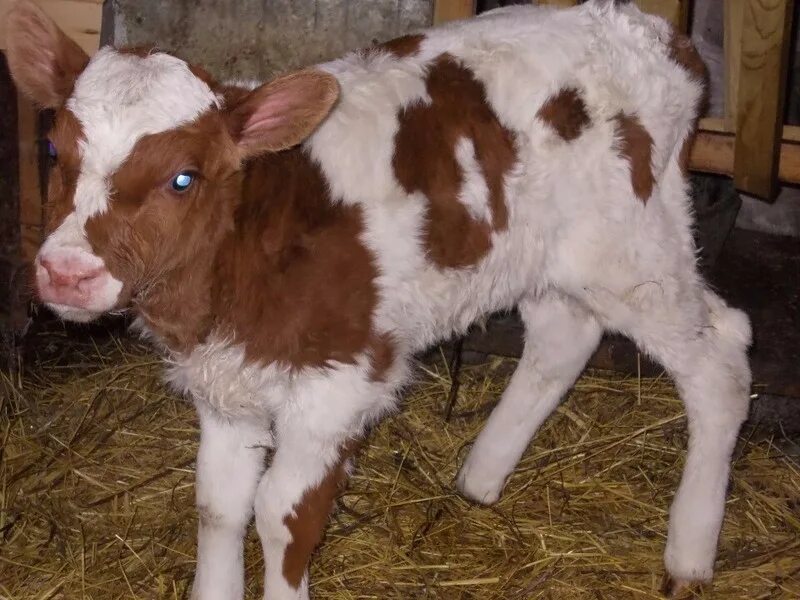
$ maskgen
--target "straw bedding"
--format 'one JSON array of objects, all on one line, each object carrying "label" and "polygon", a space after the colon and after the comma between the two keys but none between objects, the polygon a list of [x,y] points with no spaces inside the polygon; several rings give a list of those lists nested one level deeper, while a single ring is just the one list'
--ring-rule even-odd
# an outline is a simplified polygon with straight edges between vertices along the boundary
[{"label": "straw bedding", "polygon": [[[442,416],[451,381],[442,360],[421,367],[419,381],[406,391],[403,412],[373,431],[314,562],[312,595],[318,599],[583,599],[657,598],[668,506],[679,479],[686,445],[685,418],[673,387],[666,379],[639,379],[589,371],[534,441],[495,508],[473,506],[456,494],[452,484],[457,467],[507,381],[513,362],[501,359],[463,371],[459,399],[449,423]],[[196,520],[193,505],[193,467],[198,427],[190,404],[170,394],[159,381],[160,365],[144,348],[123,337],[72,347],[66,359],[44,361],[14,380],[5,375],[0,424],[0,597],[10,600],[47,599],[187,598],[193,569]],[[744,432],[736,456],[715,584],[702,598],[800,598],[800,469],[793,441]],[[257,538],[252,531],[247,542],[248,598],[260,598],[262,562]],[[47,343],[59,347],[72,344],[63,335]]]}]

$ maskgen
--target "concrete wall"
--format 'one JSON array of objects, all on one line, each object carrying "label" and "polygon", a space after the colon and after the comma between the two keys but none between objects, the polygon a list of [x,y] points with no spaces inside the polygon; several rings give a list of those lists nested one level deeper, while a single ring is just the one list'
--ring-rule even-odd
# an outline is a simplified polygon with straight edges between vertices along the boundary
[{"label": "concrete wall", "polygon": [[348,50],[365,46],[429,26],[432,18],[432,0],[181,0],[169,2],[162,0],[111,0],[112,40],[119,45],[138,45],[155,43],[207,68],[212,74],[221,79],[238,77],[263,79],[287,70],[337,57]]}]

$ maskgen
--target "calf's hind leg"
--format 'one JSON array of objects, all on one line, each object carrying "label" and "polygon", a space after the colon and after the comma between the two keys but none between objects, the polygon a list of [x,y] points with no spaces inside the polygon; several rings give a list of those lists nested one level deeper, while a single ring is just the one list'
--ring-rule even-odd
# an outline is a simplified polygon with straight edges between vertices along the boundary
[{"label": "calf's hind leg", "polygon": [[602,330],[594,316],[575,301],[553,292],[540,298],[523,301],[518,307],[525,326],[525,346],[517,368],[497,407],[493,411],[474,444],[457,478],[457,485],[464,495],[480,503],[491,504],[498,500],[506,480],[515,467],[537,431],[581,373],[599,342]]},{"label": "calf's hind leg", "polygon": [[741,426],[748,414],[751,375],[747,355],[751,335],[749,321],[745,314],[729,307],[712,292],[700,288],[676,302],[651,305],[646,312],[627,311],[621,330],[635,340],[640,347],[660,361],[674,379],[686,409],[689,433],[688,453],[680,484],[671,506],[668,537],[665,553],[666,578],[665,591],[676,596],[685,588],[712,578],[718,540],[723,519],[731,458]]}]

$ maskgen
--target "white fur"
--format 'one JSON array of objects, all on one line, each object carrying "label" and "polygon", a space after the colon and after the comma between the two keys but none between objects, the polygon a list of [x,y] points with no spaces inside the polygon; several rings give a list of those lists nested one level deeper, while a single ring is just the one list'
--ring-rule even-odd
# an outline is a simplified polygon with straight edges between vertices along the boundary
[{"label": "white fur", "polygon": [[[530,440],[580,372],[605,329],[622,332],[663,363],[676,380],[688,410],[691,439],[685,473],[674,502],[665,558],[669,573],[683,579],[708,580],[712,573],[731,452],[748,407],[750,376],[745,351],[750,339],[748,319],[708,291],[697,273],[687,184],[676,159],[689,130],[701,92],[698,83],[667,57],[667,23],[629,6],[593,1],[570,10],[512,6],[428,32],[417,54],[399,59],[382,52],[360,52],[318,67],[336,76],[342,93],[335,109],[305,145],[319,163],[335,200],[361,207],[366,221],[363,237],[377,264],[379,297],[372,328],[393,338],[396,358],[383,383],[371,380],[368,355],[360,355],[355,364],[294,372],[279,364],[246,364],[243,348],[214,337],[185,355],[171,357],[168,378],[176,388],[193,396],[203,420],[199,492],[227,522],[220,535],[201,529],[195,599],[241,598],[240,552],[242,525],[249,517],[251,496],[266,559],[265,595],[272,600],[308,598],[307,577],[296,590],[284,580],[280,564],[292,536],[284,522],[307,491],[314,488],[338,462],[341,445],[397,406],[394,394],[407,379],[411,353],[467,328],[479,316],[519,305],[527,330],[525,351],[516,375],[459,473],[458,485],[465,494],[481,502],[494,502]],[[503,125],[514,132],[518,161],[504,181],[509,227],[492,234],[492,249],[476,266],[443,270],[429,261],[423,242],[427,199],[420,193],[406,194],[391,168],[400,111],[413,103],[430,103],[424,80],[430,62],[444,51],[454,56],[485,86],[487,99]],[[188,119],[216,101],[178,65],[166,60],[122,58],[108,51],[96,57],[80,81],[72,108],[87,128],[85,185],[79,216],[104,210],[107,200],[97,175],[122,160],[136,137]],[[619,155],[614,115],[635,114],[653,138],[652,168],[657,183],[646,205],[633,193],[629,161]],[[581,90],[592,123],[575,141],[565,142],[535,116],[539,106],[567,85]],[[491,221],[487,187],[470,138],[459,139],[455,155],[465,179],[458,197],[476,221]],[[230,441],[237,427],[245,440],[255,431],[274,431],[275,457],[253,492],[258,470],[249,458],[238,483],[227,491],[228,466],[247,451]],[[170,107],[171,121],[144,113],[155,103]],[[154,84],[140,87],[138,80],[145,65],[153,65]],[[110,113],[103,102],[108,98],[131,100]]]},{"label": "white fur", "polygon": [[466,496],[480,503],[491,504],[498,500],[507,477],[511,474],[535,433],[554,409],[582,371],[599,342],[602,331],[592,314],[572,300],[552,293],[541,298],[524,300],[520,305],[520,313],[526,328],[526,342],[519,366],[512,378],[498,406],[492,413],[486,425],[479,435],[457,478],[458,486]]},{"label": "white fur", "polygon": [[75,197],[75,211],[80,223],[84,223],[89,217],[107,211],[110,200],[109,178],[123,163],[135,145],[143,136],[169,130],[191,121],[203,112],[219,104],[219,100],[206,83],[192,74],[186,62],[164,53],[152,53],[144,57],[133,54],[121,53],[106,46],[96,53],[78,79],[66,106],[82,125],[83,139],[80,144],[81,166]]},{"label": "white fur", "polygon": [[201,439],[196,468],[196,496],[199,515],[198,536],[198,558],[192,598],[214,598],[220,600],[243,597],[244,571],[242,540],[252,515],[257,484],[264,469],[264,449],[272,445],[272,436],[268,429],[259,425],[238,422],[232,423],[214,411],[199,406]]},{"label": "white fur", "polygon": [[489,203],[489,190],[483,173],[476,159],[474,145],[471,139],[463,137],[458,140],[455,150],[456,159],[461,171],[463,179],[462,187],[458,195],[458,199],[467,209],[474,220],[492,224],[492,215]]}]

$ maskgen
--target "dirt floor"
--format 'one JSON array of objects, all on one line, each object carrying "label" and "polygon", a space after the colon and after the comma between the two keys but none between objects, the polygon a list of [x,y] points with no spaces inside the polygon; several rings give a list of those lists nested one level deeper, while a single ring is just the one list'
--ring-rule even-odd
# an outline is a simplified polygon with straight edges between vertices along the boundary
[{"label": "dirt floor", "polygon": [[[463,369],[459,399],[449,423],[442,418],[451,382],[442,361],[430,361],[405,396],[404,410],[373,433],[314,562],[312,595],[319,599],[528,599],[594,599],[657,598],[668,507],[679,478],[686,444],[684,415],[672,385],[663,378],[628,378],[600,371],[588,372],[533,443],[496,508],[475,507],[456,495],[452,483],[457,465],[497,399],[514,363],[507,358]],[[187,598],[193,570],[196,519],[193,507],[193,466],[198,427],[191,406],[162,387],[159,362],[135,341],[114,335],[76,339],[59,330],[34,336],[35,346],[21,377],[3,380],[0,410],[0,599],[48,599]],[[746,430],[737,450],[715,581],[700,597],[730,599],[800,598],[800,448],[796,441]],[[262,563],[257,540],[252,531],[247,544],[248,598],[260,598]]]}]

